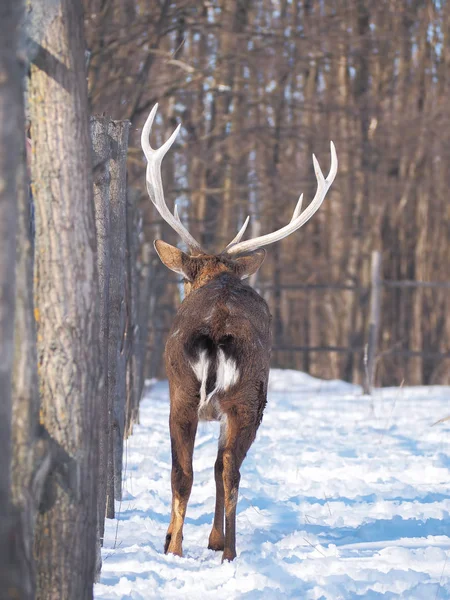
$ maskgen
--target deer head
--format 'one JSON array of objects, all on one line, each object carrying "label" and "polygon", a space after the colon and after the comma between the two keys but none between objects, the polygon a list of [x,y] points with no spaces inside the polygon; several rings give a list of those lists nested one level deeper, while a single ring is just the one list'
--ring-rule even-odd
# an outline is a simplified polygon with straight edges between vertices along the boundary
[{"label": "deer head", "polygon": [[313,161],[317,182],[317,192],[308,207],[302,212],[303,193],[299,198],[290,222],[285,226],[274,232],[241,242],[249,222],[248,216],[239,232],[221,253],[212,255],[205,252],[184,226],[179,217],[176,204],[172,215],[165,202],[161,174],[162,160],[174,142],[180,129],[180,124],[165,143],[157,151],[150,146],[149,138],[158,107],[157,103],[151,111],[142,130],[141,139],[142,148],[147,159],[146,180],[147,190],[151,200],[163,219],[178,233],[181,239],[189,247],[189,254],[160,240],[154,242],[155,248],[162,262],[171,270],[183,276],[186,294],[204,285],[220,273],[226,271],[230,272],[240,279],[244,279],[256,272],[263,263],[266,253],[263,247],[286,237],[304,225],[320,207],[336,175],[338,164],[334,145],[331,141],[331,166],[327,178],[324,177],[316,158],[313,154]]}]

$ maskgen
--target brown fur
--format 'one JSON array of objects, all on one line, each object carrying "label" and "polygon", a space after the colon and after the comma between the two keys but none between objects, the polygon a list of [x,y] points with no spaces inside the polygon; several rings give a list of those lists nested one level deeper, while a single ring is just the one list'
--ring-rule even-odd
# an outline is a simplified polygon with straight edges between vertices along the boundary
[{"label": "brown fur", "polygon": [[[217,459],[215,464],[216,500],[214,520],[208,547],[215,550],[223,550],[223,560],[233,560],[236,555],[235,538],[235,521],[241,465],[256,435],[266,402],[271,346],[270,313],[266,302],[251,288],[240,280],[257,270],[263,261],[265,252],[260,250],[242,257],[231,259],[221,255],[192,257],[158,240],[155,246],[163,262],[168,266],[185,277],[187,295],[175,318],[167,341],[165,357],[170,390],[170,427],[172,454],[172,512],[164,550],[182,556],[182,529],[193,480],[192,457],[198,419],[220,419],[222,415],[226,416],[226,427],[222,424]],[[199,359],[200,352],[205,352],[210,364],[206,386],[207,394],[214,388],[214,371],[219,350],[236,365],[239,372],[238,380],[225,391],[217,392],[199,417],[200,383],[191,365]]]}]

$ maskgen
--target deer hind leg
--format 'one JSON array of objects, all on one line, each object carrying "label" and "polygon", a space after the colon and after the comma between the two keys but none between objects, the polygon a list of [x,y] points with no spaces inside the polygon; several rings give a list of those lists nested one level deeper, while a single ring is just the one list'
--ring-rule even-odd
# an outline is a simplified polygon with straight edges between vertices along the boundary
[{"label": "deer hind leg", "polygon": [[238,496],[240,477],[240,467],[254,439],[257,427],[252,424],[245,426],[240,417],[238,420],[237,415],[228,415],[226,439],[223,451],[223,478],[225,513],[225,525],[224,548],[222,561],[226,560],[231,561],[236,557],[236,511]]},{"label": "deer hind leg", "polygon": [[174,415],[171,410],[170,423],[170,429],[172,453],[172,472],[171,476],[172,490],[172,508],[170,525],[167,532],[164,549],[165,553],[172,553],[182,557],[183,528],[187,505],[190,496],[193,480],[192,460],[194,444],[198,421],[197,413],[193,411],[189,416],[185,411],[179,417]]},{"label": "deer hind leg", "polygon": [[214,468],[216,488],[216,499],[214,519],[212,529],[209,538],[208,548],[217,551],[223,551],[225,538],[224,535],[224,519],[225,501],[224,494],[223,471],[223,447],[225,443],[226,429],[226,417],[221,422],[221,424],[218,453]]}]

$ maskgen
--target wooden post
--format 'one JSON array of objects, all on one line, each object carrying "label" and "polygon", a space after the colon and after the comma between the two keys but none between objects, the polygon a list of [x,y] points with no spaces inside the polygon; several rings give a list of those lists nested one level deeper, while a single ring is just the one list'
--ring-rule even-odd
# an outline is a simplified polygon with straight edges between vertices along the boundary
[{"label": "wooden post", "polygon": [[147,346],[148,340],[150,319],[154,309],[154,296],[152,292],[153,269],[152,268],[152,246],[148,243],[144,243],[142,250],[142,266],[139,301],[140,346],[139,383],[139,397],[141,396],[144,385],[147,363]]},{"label": "wooden post", "polygon": [[[93,149],[94,197],[97,243],[97,259],[100,299],[100,341],[101,361],[103,373],[103,384],[99,398],[100,410],[98,434],[99,438],[99,467],[97,504],[98,516],[99,543],[103,545],[105,511],[108,497],[107,484],[108,449],[112,444],[111,438],[113,408],[111,398],[108,394],[107,376],[108,371],[109,299],[110,260],[110,174],[109,163],[111,156],[111,146],[108,132],[109,118],[101,117],[93,117],[91,121],[91,137]],[[113,498],[108,504],[114,511],[113,492],[113,473],[111,470],[110,492]]]},{"label": "wooden post", "polygon": [[[113,454],[109,456],[109,462],[108,471],[113,465],[114,475],[114,499],[121,499],[122,479],[122,460],[125,417],[126,387],[126,370],[127,350],[126,327],[127,320],[125,291],[127,282],[126,277],[126,158],[128,145],[129,121],[110,121],[109,128],[112,152],[110,164],[111,183],[110,188],[111,223],[110,288],[108,368],[108,393],[113,395]],[[108,509],[112,508],[108,502]]]},{"label": "wooden post", "polygon": [[127,369],[127,404],[125,428],[125,439],[131,434],[133,425],[137,418],[140,395],[139,388],[139,366],[141,346],[138,310],[139,311],[138,299],[139,287],[137,260],[139,252],[139,238],[141,221],[137,208],[137,194],[128,189],[127,198],[127,272],[128,282],[127,286],[128,292],[128,322],[127,331],[129,350]]},{"label": "wooden post", "polygon": [[364,393],[371,394],[375,381],[375,371],[380,325],[381,303],[381,269],[382,263],[380,251],[373,251],[371,259],[371,285],[370,308],[370,313],[366,363],[366,378],[364,388]]},{"label": "wooden post", "polygon": [[[153,339],[153,343],[152,352],[150,353],[148,373],[150,377],[158,377],[162,361],[164,349],[164,339],[165,335],[161,326],[164,324],[163,314],[160,308],[160,304],[166,287],[166,276],[160,264],[156,264],[152,271],[153,275],[151,285],[151,305],[150,310]],[[155,317],[160,317],[159,322],[156,321]]]}]

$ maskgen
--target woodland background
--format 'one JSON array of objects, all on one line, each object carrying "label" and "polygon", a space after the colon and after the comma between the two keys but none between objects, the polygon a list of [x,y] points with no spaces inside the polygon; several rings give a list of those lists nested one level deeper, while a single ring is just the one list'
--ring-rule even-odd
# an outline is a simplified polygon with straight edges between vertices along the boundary
[{"label": "woodland background", "polygon": [[[180,241],[154,211],[145,190],[145,166],[139,138],[145,118],[155,102],[161,103],[151,143],[158,147],[182,121],[181,134],[162,165],[168,205],[177,201],[182,218],[203,246],[216,252],[225,248],[249,213],[252,236],[271,231],[287,223],[301,191],[311,200],[316,186],[311,156],[315,152],[326,174],[329,166],[329,140],[336,142],[340,165],[338,175],[320,211],[301,231],[272,246],[254,284],[269,302],[274,322],[273,367],[294,367],[325,379],[373,380],[364,363],[365,345],[378,337],[377,366],[376,385],[449,383],[450,338],[449,295],[450,204],[448,200],[450,149],[449,62],[450,6],[448,1],[401,0],[301,2],[249,0],[203,2],[151,0],[84,0],[64,0],[1,0],[0,5],[0,557],[0,596],[10,598],[49,600],[92,598],[93,580],[100,572],[105,517],[113,518],[122,498],[123,444],[139,417],[139,403],[145,377],[162,376],[164,340],[182,295],[178,280],[158,260],[150,243],[158,237],[176,245]],[[382,254],[381,329],[376,337],[372,312],[371,256]]]},{"label": "woodland background", "polygon": [[[255,283],[271,305],[274,322],[273,366],[302,369],[316,376],[361,382],[364,376],[363,349],[366,341],[371,251],[381,250],[385,280],[449,281],[450,205],[448,198],[450,150],[449,64],[450,2],[411,0],[301,2],[265,0],[179,1],[161,0],[95,0],[85,3],[85,28],[90,55],[89,90],[92,112],[131,120],[128,183],[138,196],[144,216],[144,234],[147,241],[159,237],[176,245],[178,237],[157,217],[145,191],[144,160],[139,142],[141,126],[155,101],[161,103],[152,143],[157,147],[181,121],[183,128],[162,169],[168,206],[176,200],[183,219],[193,233],[211,251],[220,251],[233,237],[247,215],[251,215],[251,234],[266,233],[287,223],[301,191],[309,201],[316,190],[311,155],[314,151],[325,173],[329,167],[329,139],[335,142],[339,159],[338,176],[322,208],[305,228],[272,247]],[[404,288],[383,291],[381,343],[376,380],[378,385],[448,383],[450,326],[448,289]],[[161,358],[164,338],[180,299],[179,288],[163,266],[155,262],[152,292],[153,311],[149,345],[149,375],[163,375]],[[340,284],[357,286],[356,291],[333,289],[289,289],[296,284]],[[349,347],[350,352],[291,352],[290,346]],[[396,355],[398,349],[432,353],[424,357]]]}]

